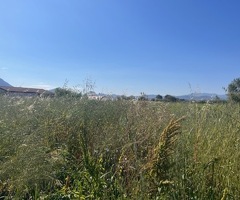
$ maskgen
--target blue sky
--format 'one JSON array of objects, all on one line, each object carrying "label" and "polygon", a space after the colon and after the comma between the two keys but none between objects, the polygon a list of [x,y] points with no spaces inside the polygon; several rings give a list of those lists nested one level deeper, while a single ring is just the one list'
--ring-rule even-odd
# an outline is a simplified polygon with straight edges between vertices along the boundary
[{"label": "blue sky", "polygon": [[204,92],[224,94],[222,87],[226,87],[234,78],[240,78],[240,0],[122,0],[1,0],[0,5],[0,77],[14,86],[31,87],[38,87],[47,89],[62,86],[67,79],[69,87],[83,85],[85,79],[91,79],[95,84],[95,91],[100,92],[132,95],[139,95],[141,91],[147,94],[176,95],[187,94],[191,92]]}]

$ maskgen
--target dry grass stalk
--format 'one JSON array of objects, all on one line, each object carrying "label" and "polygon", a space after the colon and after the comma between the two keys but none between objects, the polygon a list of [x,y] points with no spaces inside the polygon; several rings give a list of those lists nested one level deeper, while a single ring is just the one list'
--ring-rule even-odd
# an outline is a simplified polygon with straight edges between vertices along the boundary
[{"label": "dry grass stalk", "polygon": [[155,192],[159,191],[159,187],[164,186],[168,186],[172,184],[172,181],[169,180],[169,168],[170,170],[172,164],[170,161],[170,156],[173,152],[176,139],[178,139],[175,137],[181,133],[180,127],[181,128],[180,124],[179,123],[186,117],[182,117],[178,119],[171,119],[169,123],[165,129],[163,131],[160,136],[158,145],[154,149],[152,153],[152,158],[147,168],[150,169],[150,180],[151,178],[153,184],[150,189],[151,193],[155,193]]}]

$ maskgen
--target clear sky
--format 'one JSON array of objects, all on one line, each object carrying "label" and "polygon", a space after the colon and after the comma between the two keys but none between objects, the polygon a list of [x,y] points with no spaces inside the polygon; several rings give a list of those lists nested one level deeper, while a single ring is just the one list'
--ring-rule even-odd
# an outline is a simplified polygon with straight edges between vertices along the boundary
[{"label": "clear sky", "polygon": [[38,87],[46,89],[63,86],[67,79],[69,87],[80,85],[87,79],[91,79],[95,84],[95,91],[100,92],[132,95],[139,95],[141,91],[147,94],[176,95],[188,94],[192,92],[204,92],[224,94],[222,87],[226,87],[234,78],[240,77],[240,0],[234,0],[20,0],[0,0],[0,77],[14,86],[31,87]]}]

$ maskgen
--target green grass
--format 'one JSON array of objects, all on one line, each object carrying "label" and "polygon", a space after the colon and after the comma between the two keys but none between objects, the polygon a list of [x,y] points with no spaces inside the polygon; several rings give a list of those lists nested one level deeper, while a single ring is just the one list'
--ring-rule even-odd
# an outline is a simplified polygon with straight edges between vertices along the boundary
[{"label": "green grass", "polygon": [[21,98],[0,96],[0,199],[155,199],[240,199],[240,153],[240,121],[239,117],[240,109],[239,104],[207,104],[185,103],[143,102],[117,101],[99,101],[71,98]]}]

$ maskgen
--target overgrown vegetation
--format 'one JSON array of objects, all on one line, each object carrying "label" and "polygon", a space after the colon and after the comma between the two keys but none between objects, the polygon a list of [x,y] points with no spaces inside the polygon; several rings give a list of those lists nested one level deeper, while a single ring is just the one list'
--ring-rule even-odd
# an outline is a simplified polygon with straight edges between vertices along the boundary
[{"label": "overgrown vegetation", "polygon": [[229,84],[227,89],[229,100],[233,101],[234,102],[238,102],[239,104],[240,100],[240,78],[237,78],[235,79]]},{"label": "overgrown vegetation", "polygon": [[155,199],[240,199],[240,153],[240,122],[239,118],[240,104],[214,104],[151,102],[140,101],[136,102],[122,100],[114,101],[98,101],[70,97],[66,96],[59,98],[24,98],[0,96],[0,199]]}]

